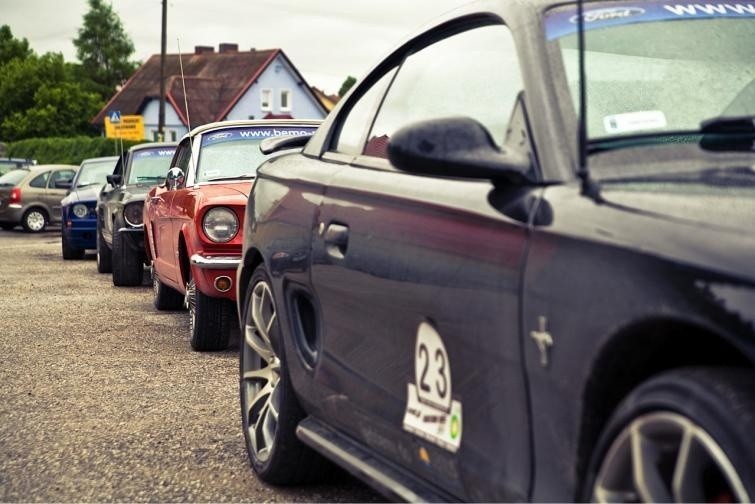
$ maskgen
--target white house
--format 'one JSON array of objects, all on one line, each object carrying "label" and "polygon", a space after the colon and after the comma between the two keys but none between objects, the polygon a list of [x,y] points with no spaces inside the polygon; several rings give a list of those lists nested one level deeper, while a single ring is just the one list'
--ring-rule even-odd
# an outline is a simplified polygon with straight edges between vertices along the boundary
[{"label": "white house", "polygon": [[[177,140],[192,127],[211,122],[224,120],[277,118],[322,119],[327,113],[327,109],[281,49],[238,51],[237,44],[220,44],[218,52],[208,46],[196,46],[194,53],[182,55],[184,78],[182,83],[178,53],[166,55],[165,66],[166,70],[165,141]],[[146,139],[156,140],[158,131],[160,88],[160,54],[151,56],[133,75],[93,119],[92,123],[104,129],[104,119],[110,111],[120,111],[122,115],[143,115]],[[186,91],[187,112],[184,97],[184,86]]]}]

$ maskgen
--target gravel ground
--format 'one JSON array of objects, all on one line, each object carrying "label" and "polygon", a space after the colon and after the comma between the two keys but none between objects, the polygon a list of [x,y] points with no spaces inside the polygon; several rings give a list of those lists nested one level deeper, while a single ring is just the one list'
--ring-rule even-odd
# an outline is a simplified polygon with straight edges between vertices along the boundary
[{"label": "gravel ground", "polygon": [[360,483],[342,474],[321,485],[292,488],[275,488],[258,481],[249,468],[238,412],[238,335],[226,352],[204,354],[190,351],[186,312],[163,313],[153,309],[151,287],[115,288],[109,275],[97,274],[93,253],[80,261],[62,261],[59,230],[32,235],[16,230],[0,232],[0,356],[0,501],[5,502],[156,502],[224,502],[375,501],[381,498]]}]

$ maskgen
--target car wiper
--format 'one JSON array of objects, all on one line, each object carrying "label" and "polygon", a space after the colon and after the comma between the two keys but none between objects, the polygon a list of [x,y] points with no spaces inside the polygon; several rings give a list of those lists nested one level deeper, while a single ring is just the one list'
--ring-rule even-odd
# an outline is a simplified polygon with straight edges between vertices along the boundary
[{"label": "car wiper", "polygon": [[241,174],[239,175],[220,177],[209,178],[205,180],[211,182],[218,181],[226,181],[231,180],[246,179],[255,178],[257,174]]},{"label": "car wiper", "polygon": [[701,132],[703,136],[700,140],[699,144],[702,149],[712,151],[755,151],[755,117],[751,116],[739,116],[737,117],[717,117],[706,120],[701,123]]},{"label": "car wiper", "polygon": [[701,133],[705,134],[712,133],[755,133],[755,116],[738,116],[736,117],[715,117],[701,122],[700,127]]}]

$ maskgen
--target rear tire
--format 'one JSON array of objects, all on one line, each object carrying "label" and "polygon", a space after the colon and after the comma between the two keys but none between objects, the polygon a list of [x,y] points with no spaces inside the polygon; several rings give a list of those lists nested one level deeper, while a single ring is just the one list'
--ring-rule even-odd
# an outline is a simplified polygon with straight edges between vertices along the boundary
[{"label": "rear tire", "polygon": [[61,232],[62,255],[64,260],[71,260],[82,259],[85,254],[85,249],[81,249],[70,246],[70,242],[65,232]]},{"label": "rear tire", "polygon": [[154,305],[157,310],[164,311],[176,311],[182,309],[184,305],[184,297],[179,292],[172,288],[167,286],[160,281],[158,275],[152,270],[152,277],[154,300]]},{"label": "rear tire", "polygon": [[30,208],[23,215],[21,224],[26,232],[37,233],[44,231],[48,225],[49,219],[48,215],[43,209],[37,208]]},{"label": "rear tire", "polygon": [[234,313],[232,303],[226,299],[210,297],[202,293],[196,286],[194,279],[190,278],[186,288],[186,303],[190,317],[190,336],[192,348],[197,351],[217,351],[226,349],[228,345],[232,321]]},{"label": "rear tire", "polygon": [[278,311],[272,293],[272,283],[261,265],[254,271],[247,290],[240,348],[240,400],[242,424],[248,454],[253,471],[264,481],[272,484],[287,485],[307,483],[323,479],[332,469],[332,465],[298,439],[295,432],[298,424],[306,414],[299,404],[290,380],[280,334]]},{"label": "rear tire", "polygon": [[97,253],[96,255],[97,269],[99,273],[112,273],[112,252],[105,241],[98,221],[97,228],[97,236],[96,249]]},{"label": "rear tire", "polygon": [[143,280],[144,266],[139,255],[130,249],[124,238],[123,233],[114,230],[113,235],[113,259],[112,263],[113,283],[116,286],[137,286],[141,285]]},{"label": "rear tire", "polygon": [[635,502],[644,501],[667,502],[752,502],[755,495],[755,391],[751,386],[755,381],[755,372],[748,369],[705,368],[689,368],[671,371],[650,379],[635,389],[620,405],[604,430],[592,456],[583,498],[595,502],[614,501]]}]

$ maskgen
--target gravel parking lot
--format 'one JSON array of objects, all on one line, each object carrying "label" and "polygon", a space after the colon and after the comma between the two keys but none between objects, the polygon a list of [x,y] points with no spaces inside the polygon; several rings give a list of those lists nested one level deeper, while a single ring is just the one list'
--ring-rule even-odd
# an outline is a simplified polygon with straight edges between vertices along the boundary
[{"label": "gravel parking lot", "polygon": [[228,351],[205,354],[190,351],[186,312],[162,313],[153,309],[151,287],[115,288],[109,275],[97,274],[93,253],[78,261],[62,261],[59,230],[32,236],[17,230],[0,232],[0,349],[2,356],[0,375],[0,501],[66,502],[75,501],[188,501],[213,502],[370,501],[381,500],[372,491],[342,473],[320,485],[282,489],[258,482],[249,467],[240,426],[237,383],[237,335]]}]

